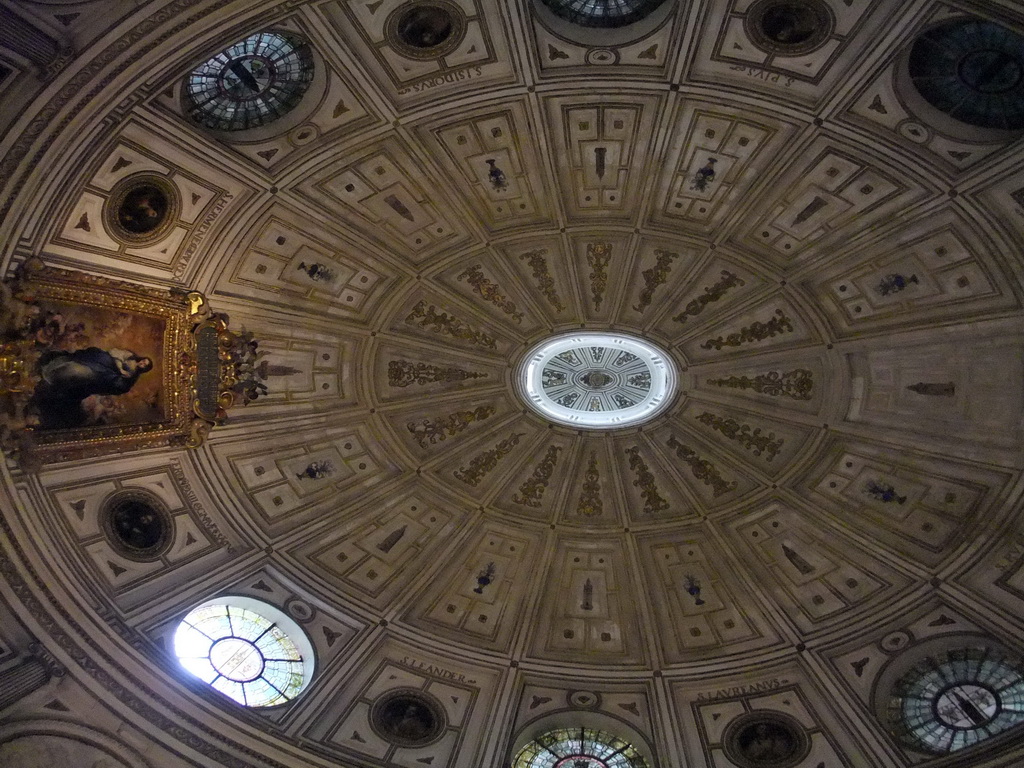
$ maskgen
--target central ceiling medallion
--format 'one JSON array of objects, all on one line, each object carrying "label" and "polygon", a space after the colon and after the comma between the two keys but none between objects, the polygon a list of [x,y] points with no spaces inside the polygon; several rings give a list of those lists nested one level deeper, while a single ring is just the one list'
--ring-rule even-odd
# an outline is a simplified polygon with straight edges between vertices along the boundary
[{"label": "central ceiling medallion", "polygon": [[521,363],[517,382],[522,395],[532,408],[551,421],[580,428],[610,429],[636,425],[648,421],[667,407],[675,390],[676,378],[674,366],[666,353],[648,342],[626,334],[605,332],[580,332],[561,335],[547,340],[532,348]]}]

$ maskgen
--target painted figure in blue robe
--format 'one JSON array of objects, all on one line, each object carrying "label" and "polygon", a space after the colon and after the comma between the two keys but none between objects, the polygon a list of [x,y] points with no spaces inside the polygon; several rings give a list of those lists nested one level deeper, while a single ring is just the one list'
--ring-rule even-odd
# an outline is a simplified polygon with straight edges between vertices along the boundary
[{"label": "painted figure in blue robe", "polygon": [[140,376],[153,369],[153,361],[147,357],[141,357],[128,350],[113,348],[107,351],[94,346],[72,352],[51,350],[43,353],[38,362],[39,380],[30,403],[30,408],[38,414],[40,427],[46,429],[74,428],[85,425],[89,419],[82,402],[92,395],[122,395],[130,391]]},{"label": "painted figure in blue robe", "polygon": [[718,161],[714,158],[708,158],[706,164],[697,170],[692,180],[691,189],[702,192],[707,190],[710,183],[714,180],[715,174],[714,164]]}]

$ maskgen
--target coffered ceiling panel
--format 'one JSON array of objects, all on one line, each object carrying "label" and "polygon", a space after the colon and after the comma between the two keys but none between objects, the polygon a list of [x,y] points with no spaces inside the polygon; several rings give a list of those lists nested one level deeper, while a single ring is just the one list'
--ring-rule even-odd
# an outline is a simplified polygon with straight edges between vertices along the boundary
[{"label": "coffered ceiling panel", "polygon": [[[903,768],[935,757],[904,747],[881,712],[892,671],[933,646],[1019,647],[1024,602],[1024,341],[1021,249],[1024,245],[1024,163],[1020,131],[973,127],[923,103],[908,74],[909,49],[924,31],[970,14],[1020,34],[1024,20],[1015,4],[814,0],[669,0],[634,24],[612,29],[572,24],[539,0],[268,0],[261,3],[0,1],[0,24],[37,30],[34,49],[0,33],[0,335],[0,439],[6,461],[0,480],[0,688],[17,692],[48,652],[62,665],[60,679],[0,724],[0,755],[22,714],[123,734],[177,755],[169,765],[241,768],[498,768],[546,729],[596,727],[635,743],[653,768]],[[197,449],[174,445],[37,466],[17,464],[6,404],[52,378],[95,378],[93,369],[56,372],[54,359],[101,345],[64,305],[44,308],[9,278],[30,258],[92,275],[205,296],[248,344],[259,397],[231,409]],[[308,638],[314,673],[294,702],[247,709],[185,675],[173,653],[177,621],[212,598],[269,604]],[[190,120],[182,98],[189,72],[227,46],[261,30],[291,35],[314,50],[308,91],[291,111],[253,129],[214,132]],[[1024,57],[967,51],[967,82],[1013,91]],[[1012,768],[1024,753],[1016,731],[941,764]],[[252,101],[267,76],[254,57],[221,64],[216,86]],[[661,364],[671,385],[651,419],[622,424],[624,392],[649,392]],[[556,336],[578,340],[536,369],[536,388],[570,415],[539,410],[525,380],[530,355]],[[129,524],[117,500],[144,500],[155,516]],[[764,733],[783,734],[785,759],[755,754]],[[628,338],[656,346],[649,363],[613,347]],[[105,395],[103,417],[129,434],[115,407],[125,393]],[[27,417],[17,434],[51,438]],[[135,354],[135,338],[118,339],[116,353]],[[190,346],[173,359],[185,370],[196,354]]]}]

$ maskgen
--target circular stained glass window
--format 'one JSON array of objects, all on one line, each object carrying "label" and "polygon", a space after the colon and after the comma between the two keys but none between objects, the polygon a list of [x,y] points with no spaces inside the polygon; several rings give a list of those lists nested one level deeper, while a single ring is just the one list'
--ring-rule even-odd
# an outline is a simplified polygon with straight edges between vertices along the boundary
[{"label": "circular stained glass window", "polygon": [[626,26],[647,17],[665,2],[665,0],[541,0],[547,7],[558,16],[581,26],[611,28]]},{"label": "circular stained glass window", "polygon": [[670,404],[675,387],[675,370],[667,354],[648,342],[635,337],[615,333],[581,332],[549,339],[530,350],[520,367],[519,384],[521,392],[529,405],[549,420],[581,428],[608,429],[635,425],[649,420]]},{"label": "circular stained glass window", "polygon": [[608,732],[586,728],[553,730],[538,737],[523,747],[513,760],[512,768],[649,768],[649,764],[633,745]]},{"label": "circular stained glass window", "polygon": [[957,19],[929,28],[913,44],[908,62],[910,78],[920,95],[933,107],[964,123],[983,128],[1010,130],[1024,129],[1024,37],[1000,25],[980,19]]},{"label": "circular stained glass window", "polygon": [[194,121],[213,130],[238,131],[265,125],[283,116],[297,105],[311,84],[315,72],[311,49],[307,43],[275,32],[260,32],[234,44],[194,69],[187,77],[184,94],[186,111]]},{"label": "circular stained glass window", "polygon": [[444,735],[447,722],[443,706],[433,696],[413,689],[399,688],[383,695],[373,703],[370,713],[370,726],[375,733],[387,741],[404,747],[422,747],[436,742]]},{"label": "circular stained glass window", "polygon": [[1019,664],[992,649],[962,648],[948,651],[944,655],[928,657],[906,672],[895,684],[888,700],[888,715],[891,725],[904,742],[913,748],[935,754],[946,754],[978,743],[1024,721],[1024,673]]},{"label": "circular stained glass window", "polygon": [[174,636],[174,652],[184,668],[218,691],[246,706],[255,707],[271,706],[285,703],[300,693],[310,679],[312,671],[312,651],[305,636],[290,619],[273,607],[256,601],[240,599],[239,604],[211,602],[194,609],[183,619]]},{"label": "circular stained glass window", "polygon": [[126,177],[116,184],[104,205],[103,214],[107,230],[119,242],[137,247],[156,243],[166,237],[177,221],[181,207],[180,195],[176,186],[164,176],[148,173],[140,173]]}]

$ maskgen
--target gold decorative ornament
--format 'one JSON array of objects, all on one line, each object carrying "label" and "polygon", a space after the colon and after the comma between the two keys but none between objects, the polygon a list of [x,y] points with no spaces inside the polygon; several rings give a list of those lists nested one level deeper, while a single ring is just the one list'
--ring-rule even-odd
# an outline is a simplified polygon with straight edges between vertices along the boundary
[{"label": "gold decorative ornament", "polygon": [[655,265],[651,268],[642,271],[642,275],[645,282],[645,286],[640,293],[638,301],[633,307],[634,311],[642,312],[651,304],[656,288],[665,283],[670,272],[672,262],[679,257],[677,253],[660,250],[654,251],[657,258]]},{"label": "gold decorative ornament", "polygon": [[669,509],[669,503],[661,496],[656,484],[654,476],[650,471],[648,465],[640,456],[638,446],[632,446],[624,452],[629,458],[630,468],[635,472],[636,478],[633,482],[633,486],[641,489],[641,495],[644,500],[643,512],[648,514]]},{"label": "gold decorative ornament", "polygon": [[561,448],[556,446],[550,446],[545,455],[534,471],[531,477],[520,486],[519,491],[511,497],[514,503],[533,508],[539,508],[542,503],[542,498],[545,491],[553,474]]},{"label": "gold decorative ornament", "polygon": [[37,259],[29,259],[10,280],[0,283],[0,448],[29,471],[45,464],[170,445],[197,447],[237,398],[248,403],[260,389],[255,340],[248,334],[236,335],[227,329],[227,316],[212,313],[201,294],[145,287],[96,276],[47,267]]}]

